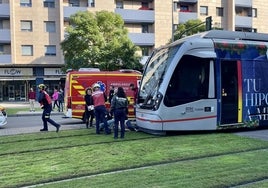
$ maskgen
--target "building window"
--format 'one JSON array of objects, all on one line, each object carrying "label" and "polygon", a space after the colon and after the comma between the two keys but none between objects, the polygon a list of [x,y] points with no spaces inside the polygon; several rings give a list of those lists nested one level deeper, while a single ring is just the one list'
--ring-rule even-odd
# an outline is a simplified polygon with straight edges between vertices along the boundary
[{"label": "building window", "polygon": [[200,15],[207,16],[208,14],[208,7],[206,6],[200,6]]},{"label": "building window", "polygon": [[91,7],[95,7],[95,0],[89,0],[89,6]]},{"label": "building window", "polygon": [[79,0],[69,0],[69,6],[75,7],[79,7],[80,5],[79,4]]},{"label": "building window", "polygon": [[45,32],[53,33],[56,32],[56,26],[55,21],[45,21],[44,23],[45,27],[44,25],[45,29]]},{"label": "building window", "polygon": [[141,50],[142,52],[142,56],[149,56],[149,47],[142,47]]},{"label": "building window", "polygon": [[0,45],[0,55],[3,54],[4,54],[4,46],[2,45]]},{"label": "building window", "polygon": [[21,46],[22,52],[22,56],[33,56],[33,46],[31,45],[23,45]]},{"label": "building window", "polygon": [[258,9],[254,8],[252,10],[252,17],[255,17],[256,19],[257,15],[257,10]]},{"label": "building window", "polygon": [[32,30],[32,21],[22,20],[21,23],[21,31],[27,31],[31,32]]},{"label": "building window", "polygon": [[144,24],[140,26],[142,27],[142,33],[149,33],[149,26]]},{"label": "building window", "polygon": [[147,2],[141,2],[141,8],[140,6],[139,10],[149,10],[149,3]]},{"label": "building window", "polygon": [[20,6],[23,7],[31,7],[32,5],[31,0],[20,0]]},{"label": "building window", "polygon": [[45,45],[45,56],[56,56],[56,45]]},{"label": "building window", "polygon": [[221,7],[217,7],[216,10],[216,15],[220,17],[223,17],[224,15],[223,10],[225,10]]},{"label": "building window", "polygon": [[121,1],[116,1],[116,8],[119,9],[123,9],[124,7],[123,6],[123,2]]},{"label": "building window", "polygon": [[255,31],[251,28],[247,28],[237,27],[236,26],[235,31],[248,32],[252,32]]},{"label": "building window", "polygon": [[185,5],[180,5],[180,12],[189,12],[189,6]]},{"label": "building window", "polygon": [[3,29],[3,22],[4,21],[0,20],[0,29]]},{"label": "building window", "polygon": [[252,16],[253,12],[253,9],[252,8],[244,7],[235,7],[235,12],[237,16],[252,17],[253,15]]},{"label": "building window", "polygon": [[55,0],[44,0],[43,3],[44,3],[44,7],[51,8],[55,8]]},{"label": "building window", "polygon": [[[177,12],[178,10],[178,3],[177,2],[173,2],[172,0],[172,8],[174,12]],[[150,9],[150,8],[149,7],[149,9]]]}]

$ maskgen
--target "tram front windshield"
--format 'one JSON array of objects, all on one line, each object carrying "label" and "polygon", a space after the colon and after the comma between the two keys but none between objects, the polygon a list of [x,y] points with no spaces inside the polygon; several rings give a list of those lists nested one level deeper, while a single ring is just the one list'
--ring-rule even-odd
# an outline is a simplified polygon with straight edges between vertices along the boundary
[{"label": "tram front windshield", "polygon": [[139,103],[141,108],[153,108],[157,99],[159,94],[158,90],[162,82],[167,69],[176,53],[180,47],[182,45],[175,45],[177,46],[173,46],[166,48],[162,48],[154,53],[147,64],[143,74],[143,78],[140,87],[138,102]]}]

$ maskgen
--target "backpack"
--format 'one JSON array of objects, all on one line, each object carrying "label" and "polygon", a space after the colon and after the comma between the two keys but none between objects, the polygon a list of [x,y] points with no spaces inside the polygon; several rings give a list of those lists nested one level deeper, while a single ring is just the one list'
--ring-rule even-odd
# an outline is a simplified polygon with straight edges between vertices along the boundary
[{"label": "backpack", "polygon": [[45,95],[45,99],[46,99],[48,104],[52,104],[52,99],[51,98],[46,91],[43,91]]}]

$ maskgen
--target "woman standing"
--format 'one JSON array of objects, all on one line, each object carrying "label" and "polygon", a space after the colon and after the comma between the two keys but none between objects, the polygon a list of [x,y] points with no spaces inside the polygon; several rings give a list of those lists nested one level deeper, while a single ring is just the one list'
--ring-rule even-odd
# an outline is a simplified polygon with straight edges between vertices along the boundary
[{"label": "woman standing", "polygon": [[125,127],[124,123],[126,119],[127,115],[128,106],[128,102],[126,96],[126,95],[122,87],[118,87],[117,93],[116,93],[112,99],[111,108],[111,113],[115,114],[114,115],[114,126],[115,124],[114,133],[114,139],[117,139],[118,137],[118,127],[120,121],[120,123],[121,133],[120,138],[124,138],[125,131]]},{"label": "woman standing", "polygon": [[59,110],[58,99],[59,93],[57,87],[54,88],[54,94],[53,92],[52,98],[54,102],[52,110],[53,108],[54,110],[56,105]]},{"label": "woman standing", "polygon": [[92,88],[88,87],[90,88],[87,88],[85,92],[86,92],[86,94],[84,98],[86,104],[85,105],[85,116],[86,124],[86,128],[89,128],[89,124],[90,122],[90,127],[94,126],[93,125],[94,113],[94,108],[92,94]]}]

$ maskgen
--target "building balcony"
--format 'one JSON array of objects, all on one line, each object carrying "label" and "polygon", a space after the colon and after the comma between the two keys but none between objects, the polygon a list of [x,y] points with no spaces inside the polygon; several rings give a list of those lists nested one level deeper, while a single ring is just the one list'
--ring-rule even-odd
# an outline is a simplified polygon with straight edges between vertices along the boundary
[{"label": "building balcony", "polygon": [[184,23],[188,21],[188,20],[197,19],[198,19],[198,17],[197,12],[179,12],[179,20],[178,18],[179,22],[180,23]]},{"label": "building balcony", "polygon": [[198,0],[178,0],[178,3],[186,3],[193,4],[197,3]]},{"label": "building balcony", "polygon": [[235,0],[235,6],[246,7],[252,7],[252,0]]},{"label": "building balcony", "polygon": [[252,28],[253,23],[253,19],[252,17],[242,16],[235,16],[235,27],[241,27]]},{"label": "building balcony", "polygon": [[155,34],[153,33],[129,33],[129,37],[134,44],[138,46],[154,46],[155,42]]},{"label": "building balcony", "polygon": [[9,29],[0,29],[0,43],[6,43],[4,44],[9,43],[11,42],[11,38],[10,31]]},{"label": "building balcony", "polygon": [[10,4],[0,4],[0,18],[9,18],[10,16]]},{"label": "building balcony", "polygon": [[125,23],[154,23],[155,19],[154,14],[154,10],[139,10],[121,9],[115,9],[115,13],[119,14],[123,19]]},{"label": "building balcony", "polygon": [[65,6],[63,7],[64,15],[64,19],[66,19],[70,18],[70,16],[78,12],[79,11],[87,11],[87,8],[89,7],[69,7]]},{"label": "building balcony", "polygon": [[1,54],[0,52],[0,65],[3,64],[11,64],[11,55],[9,54]]}]

